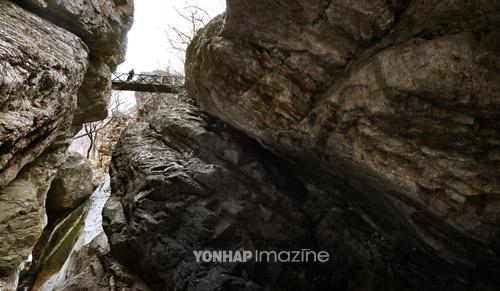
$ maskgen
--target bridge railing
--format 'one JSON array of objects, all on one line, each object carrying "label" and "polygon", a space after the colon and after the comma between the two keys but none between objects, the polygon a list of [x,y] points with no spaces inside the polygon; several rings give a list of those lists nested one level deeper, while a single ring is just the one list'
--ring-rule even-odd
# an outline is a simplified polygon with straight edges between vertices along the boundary
[{"label": "bridge railing", "polygon": [[172,74],[168,75],[139,74],[130,75],[129,73],[121,73],[113,72],[112,75],[112,83],[128,83],[143,84],[159,86],[168,86],[179,87],[184,86],[184,76]]}]

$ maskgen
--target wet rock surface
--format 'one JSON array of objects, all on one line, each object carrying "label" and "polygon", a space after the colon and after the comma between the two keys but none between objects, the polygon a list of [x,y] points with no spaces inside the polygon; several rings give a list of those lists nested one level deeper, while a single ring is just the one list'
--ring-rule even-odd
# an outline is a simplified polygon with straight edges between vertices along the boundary
[{"label": "wet rock surface", "polygon": [[500,194],[498,149],[500,58],[498,47],[500,7],[495,1],[436,1],[278,1],[271,4],[265,1],[229,0],[227,14],[215,20],[200,32],[188,49],[187,62],[187,90],[204,109],[250,135],[271,151],[289,161],[297,177],[312,189],[310,216],[321,231],[318,241],[322,247],[337,249],[343,257],[334,268],[332,279],[339,288],[349,290],[494,290],[498,281],[499,267]]},{"label": "wet rock surface", "polygon": [[44,231],[33,252],[33,260],[29,269],[22,276],[17,290],[45,290],[50,291],[61,290],[117,290],[148,291],[148,287],[137,277],[120,264],[107,256],[109,249],[108,241],[102,227],[102,217],[101,212],[110,193],[109,175],[103,184],[99,186],[89,199],[80,204],[75,210],[61,216],[56,220],[54,219]]}]

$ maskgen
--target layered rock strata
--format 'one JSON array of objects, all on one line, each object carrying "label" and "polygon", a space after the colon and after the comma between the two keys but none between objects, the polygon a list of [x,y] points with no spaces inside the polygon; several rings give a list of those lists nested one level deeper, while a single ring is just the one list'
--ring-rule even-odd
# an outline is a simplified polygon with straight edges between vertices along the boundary
[{"label": "layered rock strata", "polygon": [[126,35],[132,24],[133,6],[133,0],[122,0],[118,1],[112,0],[101,1],[97,0],[87,1],[82,0],[74,1],[61,0],[53,1],[27,0],[16,0],[14,2],[65,29],[80,37],[89,48],[89,68],[78,94],[78,103],[79,111],[75,118],[75,123],[91,122],[104,119],[107,115],[107,106],[111,92],[110,74],[116,70],[117,65],[124,61],[126,49]]},{"label": "layered rock strata", "polygon": [[251,263],[243,264],[233,263],[223,264],[195,262],[194,250],[292,250],[296,247],[315,249],[316,244],[310,223],[300,209],[305,190],[287,173],[271,155],[262,149],[253,141],[227,125],[202,113],[197,107],[171,98],[167,100],[166,105],[149,119],[129,126],[122,135],[114,153],[111,166],[112,194],[104,209],[104,229],[110,240],[111,256],[136,272],[155,290],[261,290],[266,287],[272,290],[319,290],[328,285],[321,270],[304,264]]},{"label": "layered rock strata", "polygon": [[[188,49],[187,62],[187,91],[209,112],[247,133],[276,154],[288,160],[301,180],[314,186],[319,201],[313,219],[322,229],[336,235],[319,238],[321,245],[344,249],[346,269],[357,269],[351,279],[345,274],[331,277],[346,289],[357,290],[361,277],[370,291],[381,284],[385,288],[429,289],[494,290],[499,274],[500,201],[498,149],[499,145],[500,73],[499,34],[500,4],[496,1],[325,1],[321,0],[269,1],[229,0],[226,14],[215,20],[199,33]],[[340,227],[350,215],[364,222],[349,230]],[[372,247],[363,247],[362,240],[367,240]]]},{"label": "layered rock strata", "polygon": [[[55,2],[35,1],[30,6],[27,1],[11,1],[1,0],[0,5],[0,207],[2,211],[0,218],[0,289],[10,290],[15,289],[19,269],[30,253],[46,224],[45,203],[46,195],[57,169],[66,159],[65,150],[68,145],[68,140],[83,121],[104,117],[110,86],[110,71],[123,59],[126,31],[130,28],[133,10],[131,1],[62,2],[49,14],[34,6],[52,7]],[[107,52],[98,50],[105,42],[109,43]],[[72,15],[60,20],[65,11],[73,11]],[[78,9],[95,12],[91,15],[81,14]],[[100,14],[96,4],[102,5]],[[75,27],[86,26],[84,31]],[[93,40],[103,40],[94,44]],[[114,15],[109,14],[115,9]]]}]

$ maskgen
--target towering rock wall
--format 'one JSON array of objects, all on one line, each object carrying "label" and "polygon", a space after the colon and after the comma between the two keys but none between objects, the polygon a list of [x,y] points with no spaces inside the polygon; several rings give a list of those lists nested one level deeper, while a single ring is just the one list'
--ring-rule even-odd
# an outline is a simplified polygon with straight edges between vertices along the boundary
[{"label": "towering rock wall", "polygon": [[[300,264],[232,264],[202,263],[194,261],[193,250],[215,249],[232,250],[242,249],[281,250],[299,247],[316,248],[315,241],[309,222],[299,208],[304,189],[277,162],[271,155],[258,146],[256,142],[224,123],[205,114],[197,107],[170,96],[165,98],[167,105],[143,120],[128,127],[122,135],[113,156],[111,170],[112,194],[103,211],[104,229],[110,240],[111,255],[144,279],[155,290],[261,290],[262,286],[268,286],[269,290],[321,290],[326,281],[319,270],[311,270]],[[306,272],[309,276],[305,279],[298,274]]]},{"label": "towering rock wall", "polygon": [[206,110],[247,133],[273,152],[289,161],[300,179],[311,186],[311,218],[317,226],[317,237],[322,247],[340,250],[338,264],[333,266],[333,280],[338,287],[350,290],[405,288],[419,290],[431,289],[494,290],[499,274],[500,201],[498,148],[500,144],[500,48],[500,1],[442,1],[428,0],[406,1],[337,1],[315,0],[271,1],[229,0],[226,14],[215,20],[199,33],[188,49],[187,62],[187,90]]},{"label": "towering rock wall", "polygon": [[[30,253],[46,223],[45,206],[45,197],[57,168],[64,162],[67,140],[84,121],[103,118],[110,89],[110,72],[123,58],[126,34],[131,25],[133,8],[131,1],[59,2],[47,1],[12,1],[0,0],[0,213],[0,289],[10,290],[15,288],[18,268]],[[108,43],[107,51],[102,50],[104,43]]]}]

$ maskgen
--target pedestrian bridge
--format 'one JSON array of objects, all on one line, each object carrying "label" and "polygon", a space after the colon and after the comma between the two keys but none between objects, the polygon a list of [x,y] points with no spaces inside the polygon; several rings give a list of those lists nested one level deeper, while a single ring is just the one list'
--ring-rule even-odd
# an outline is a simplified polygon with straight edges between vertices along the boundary
[{"label": "pedestrian bridge", "polygon": [[112,90],[145,92],[160,93],[177,93],[181,92],[184,86],[184,77],[179,75],[169,74],[171,75],[138,74],[123,73],[116,73],[112,73]]}]

